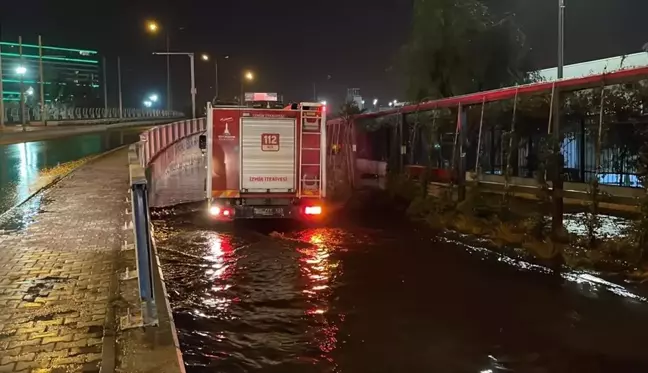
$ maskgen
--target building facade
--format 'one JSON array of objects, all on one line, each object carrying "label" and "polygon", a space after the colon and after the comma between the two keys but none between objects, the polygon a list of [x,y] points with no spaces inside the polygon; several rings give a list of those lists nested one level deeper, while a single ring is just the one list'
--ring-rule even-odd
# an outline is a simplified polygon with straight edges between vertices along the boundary
[{"label": "building facade", "polygon": [[[45,100],[48,105],[57,106],[92,107],[103,107],[101,80],[101,65],[96,51],[49,46],[42,46],[43,75]],[[40,101],[40,58],[38,45],[31,43],[23,43],[21,52],[21,45],[15,42],[0,42],[2,65],[2,70],[0,74],[3,84],[2,98],[8,106],[20,102],[21,88],[25,95],[25,99],[29,107],[38,105]]]}]

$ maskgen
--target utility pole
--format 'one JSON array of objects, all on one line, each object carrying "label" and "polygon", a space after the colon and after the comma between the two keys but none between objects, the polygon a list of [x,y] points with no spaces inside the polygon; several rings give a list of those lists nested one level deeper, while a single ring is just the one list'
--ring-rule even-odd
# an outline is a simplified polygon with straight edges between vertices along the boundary
[{"label": "utility pole", "polygon": [[218,79],[219,75],[218,68],[218,58],[216,57],[214,58],[215,68],[215,98],[214,96],[215,103],[218,99],[219,91],[219,83]]},{"label": "utility pole", "polygon": [[23,52],[22,43],[22,36],[19,36],[19,46],[20,68],[21,70],[19,74],[20,78],[19,84],[20,94],[20,104],[21,116],[22,132],[26,131],[25,103],[24,80],[24,75],[26,72],[26,68],[24,64]]},{"label": "utility pole", "polygon": [[46,109],[45,103],[44,82],[43,56],[42,40],[42,36],[40,35],[38,36],[39,50],[39,64],[40,86],[41,120],[44,126],[47,126]]},{"label": "utility pole", "polygon": [[[189,56],[191,65],[190,68],[191,84],[192,106],[192,118],[196,120],[196,96],[197,92],[195,84],[195,59],[194,54],[190,54]],[[169,55],[167,55],[168,59]]]},{"label": "utility pole", "polygon": [[102,60],[103,64],[103,85],[104,103],[104,107],[105,111],[104,115],[108,116],[108,108],[107,87],[107,61],[105,55]]},{"label": "utility pole", "polygon": [[4,103],[3,85],[2,74],[2,60],[1,49],[0,52],[0,130],[4,129],[5,120]]},{"label": "utility pole", "polygon": [[122,119],[123,117],[123,108],[122,91],[122,87],[121,66],[121,59],[118,55],[117,59],[118,71],[118,86],[119,106],[119,118]]},{"label": "utility pole", "polygon": [[170,65],[170,37],[168,29],[166,32],[166,50],[167,54],[166,58],[167,70],[167,110],[170,111],[172,110],[172,99],[171,88]]},{"label": "utility pole", "polygon": [[565,0],[558,0],[559,4],[558,5],[559,18],[558,19],[558,73],[558,79],[562,79],[564,76],[564,38],[565,6]]},{"label": "utility pole", "polygon": [[[555,236],[561,234],[563,229],[563,214],[564,210],[563,199],[564,182],[563,175],[564,160],[561,151],[561,143],[560,124],[562,112],[562,97],[560,89],[557,87],[554,95],[553,126],[552,132],[553,140],[553,150],[552,154],[553,158],[552,197],[553,206],[552,213],[552,232]],[[558,40],[557,63],[557,80],[560,81],[564,76],[564,38],[565,6],[565,0],[558,0]]]}]

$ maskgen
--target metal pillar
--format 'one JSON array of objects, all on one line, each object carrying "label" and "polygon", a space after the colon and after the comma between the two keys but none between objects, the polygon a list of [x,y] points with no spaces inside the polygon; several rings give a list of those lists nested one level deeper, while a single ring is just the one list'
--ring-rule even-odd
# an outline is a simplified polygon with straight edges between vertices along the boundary
[{"label": "metal pillar", "polygon": [[2,61],[1,50],[0,53],[0,130],[4,129],[5,120],[4,103],[3,82],[2,77],[3,79],[2,68]]},{"label": "metal pillar", "polygon": [[103,58],[103,85],[104,103],[104,107],[105,111],[104,116],[107,116],[108,108],[107,86],[107,63],[105,55]]},{"label": "metal pillar", "polygon": [[119,107],[119,118],[122,119],[123,117],[123,106],[122,91],[122,87],[121,66],[121,58],[117,56],[118,78],[118,87]]},{"label": "metal pillar", "polygon": [[[556,87],[554,96],[552,133],[553,139],[552,163],[553,167],[552,174],[552,200],[553,204],[552,215],[552,231],[554,235],[560,234],[563,229],[563,212],[564,214],[563,193],[564,188],[563,171],[564,160],[561,151],[561,143],[560,126],[562,102],[560,89]],[[565,9],[565,0],[558,0],[558,60],[557,75],[558,81],[564,77],[564,31]]]},{"label": "metal pillar", "polygon": [[466,138],[467,112],[465,107],[460,104],[458,110],[458,139],[458,156],[459,160],[457,164],[458,201],[460,202],[465,200],[466,196],[466,151],[465,147],[466,143]]},{"label": "metal pillar", "polygon": [[[20,91],[20,103],[22,131],[26,131],[25,101],[24,82],[24,73],[21,72],[19,75],[20,79],[19,87]],[[22,38],[23,37],[19,36],[19,49],[20,63],[21,69],[25,68],[23,54],[22,42]]]},{"label": "metal pillar", "polygon": [[39,34],[38,38],[39,48],[39,65],[40,87],[40,95],[41,111],[40,109],[41,115],[41,121],[45,126],[47,125],[46,110],[45,102],[44,83],[45,77],[44,79],[43,58],[42,38]]},{"label": "metal pillar", "polygon": [[217,101],[218,100],[219,90],[219,81],[218,76],[219,78],[218,63],[218,58],[216,57],[214,58],[215,64],[215,95],[214,99]]},{"label": "metal pillar", "polygon": [[190,61],[191,77],[191,84],[192,106],[192,118],[196,120],[196,93],[197,93],[195,85],[195,58],[194,54],[189,54]]},{"label": "metal pillar", "polygon": [[167,70],[167,110],[171,111],[172,109],[172,99],[171,88],[170,65],[170,37],[168,31],[166,33],[166,50],[167,54],[166,58]]}]

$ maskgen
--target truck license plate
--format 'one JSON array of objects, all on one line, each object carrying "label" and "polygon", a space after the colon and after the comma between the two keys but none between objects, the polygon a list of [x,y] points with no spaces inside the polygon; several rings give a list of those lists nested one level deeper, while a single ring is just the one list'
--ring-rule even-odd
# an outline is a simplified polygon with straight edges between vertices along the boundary
[{"label": "truck license plate", "polygon": [[254,213],[255,215],[266,216],[270,216],[283,215],[283,210],[280,208],[254,208]]}]

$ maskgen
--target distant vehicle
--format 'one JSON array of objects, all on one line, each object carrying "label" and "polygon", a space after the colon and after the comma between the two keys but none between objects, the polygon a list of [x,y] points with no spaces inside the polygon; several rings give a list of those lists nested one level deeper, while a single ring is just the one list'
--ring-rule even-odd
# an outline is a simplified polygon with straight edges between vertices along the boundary
[{"label": "distant vehicle", "polygon": [[209,215],[219,220],[270,218],[316,219],[323,214],[326,180],[326,106],[320,103],[305,102],[282,108],[268,108],[266,103],[262,108],[228,105],[207,105],[207,133],[206,140],[208,173],[206,187]]}]

